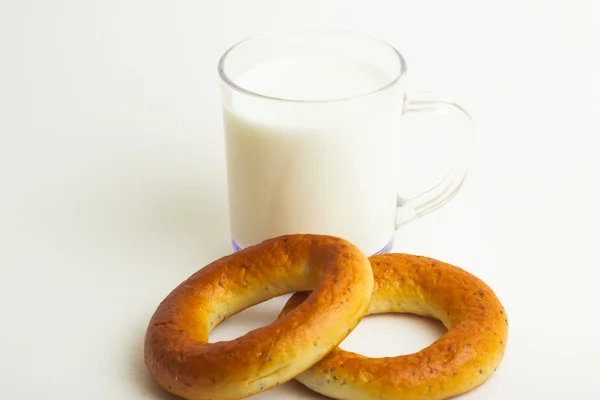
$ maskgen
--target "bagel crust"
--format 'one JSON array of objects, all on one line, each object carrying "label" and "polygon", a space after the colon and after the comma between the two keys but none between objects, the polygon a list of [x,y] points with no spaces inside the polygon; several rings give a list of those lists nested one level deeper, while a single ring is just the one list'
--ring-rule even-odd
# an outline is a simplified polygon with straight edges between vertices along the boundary
[{"label": "bagel crust", "polygon": [[[192,400],[240,399],[260,392],[291,379],[323,358],[345,338],[359,322],[368,308],[373,290],[373,276],[370,263],[360,250],[344,240],[335,237],[314,235],[290,235],[272,239],[220,259],[198,271],[171,292],[154,313],[147,330],[144,349],[146,366],[159,385],[171,393]],[[304,303],[270,325],[254,330],[235,340],[208,343],[209,332],[217,325],[230,316],[260,302],[286,293],[313,290]]]},{"label": "bagel crust", "polygon": [[[336,399],[359,400],[375,399],[386,400],[435,400],[446,399],[469,391],[483,383],[492,375],[502,360],[507,341],[508,321],[504,308],[494,293],[484,282],[460,268],[428,258],[404,254],[387,254],[370,257],[375,279],[375,290],[368,314],[395,312],[405,312],[439,319],[449,331],[430,346],[416,353],[397,357],[369,358],[337,348],[315,366],[298,376],[297,380],[312,390]],[[307,293],[297,293],[287,302],[282,315],[300,305],[306,297]]]}]

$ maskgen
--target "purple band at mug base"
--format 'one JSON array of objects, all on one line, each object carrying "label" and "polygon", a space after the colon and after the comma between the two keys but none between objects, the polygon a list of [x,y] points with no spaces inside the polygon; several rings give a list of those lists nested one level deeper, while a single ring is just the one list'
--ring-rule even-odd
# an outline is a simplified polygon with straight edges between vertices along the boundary
[{"label": "purple band at mug base", "polygon": [[242,250],[242,248],[237,244],[233,238],[231,238],[231,242],[234,252],[236,252]]},{"label": "purple band at mug base", "polygon": [[[388,242],[389,243],[380,250],[372,255],[376,255],[388,253],[392,250],[394,243],[395,237],[391,237],[393,238]],[[231,238],[231,242],[234,252],[236,252],[242,250],[242,248],[237,244],[233,238]]]}]

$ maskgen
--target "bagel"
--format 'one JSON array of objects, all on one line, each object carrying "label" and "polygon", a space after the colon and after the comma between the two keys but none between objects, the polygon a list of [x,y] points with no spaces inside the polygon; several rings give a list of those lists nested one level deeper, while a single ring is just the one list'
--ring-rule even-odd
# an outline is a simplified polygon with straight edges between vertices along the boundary
[{"label": "bagel", "polygon": [[[484,282],[460,268],[428,258],[404,254],[387,254],[370,257],[375,279],[375,288],[368,314],[395,312],[411,313],[440,320],[449,331],[428,347],[414,354],[395,357],[369,358],[337,348],[317,364],[296,378],[300,382],[312,390],[336,399],[358,400],[369,399],[394,400],[431,400],[446,399],[466,392],[485,382],[497,368],[503,357],[507,341],[508,323],[505,311],[495,294]],[[283,316],[303,303],[307,293],[299,293],[292,296],[282,311]]]},{"label": "bagel", "polygon": [[[220,259],[201,269],[173,290],[159,306],[152,317],[146,332],[144,351],[145,363],[152,376],[163,389],[187,399],[200,400],[241,399],[265,390],[291,379],[323,358],[344,339],[361,320],[370,303],[374,281],[370,263],[360,250],[346,241],[335,237],[312,235],[291,235],[275,238]],[[236,340],[208,343],[209,332],[223,320],[253,305],[286,293],[313,290],[304,303],[269,325],[250,332]]]}]

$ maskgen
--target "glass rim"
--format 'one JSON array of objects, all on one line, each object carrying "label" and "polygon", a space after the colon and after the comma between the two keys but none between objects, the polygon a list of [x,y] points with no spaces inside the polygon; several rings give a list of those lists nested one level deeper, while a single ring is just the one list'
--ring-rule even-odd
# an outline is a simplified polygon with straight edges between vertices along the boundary
[{"label": "glass rim", "polygon": [[[401,53],[392,45],[384,41],[368,35],[356,32],[343,30],[303,30],[299,31],[273,31],[249,37],[235,44],[223,53],[218,63],[218,73],[223,83],[233,90],[243,94],[258,98],[293,103],[327,103],[342,102],[366,97],[383,91],[395,85],[407,72],[407,65],[405,60]],[[271,36],[290,34],[297,34],[299,33],[315,33],[323,35],[339,34],[349,36],[356,36],[371,40],[383,45],[392,51],[396,56],[400,65],[400,70],[390,81],[381,87],[368,92],[341,98],[318,100],[293,99],[266,95],[247,89],[237,84],[229,77],[225,71],[225,63],[229,54],[240,46],[251,41]]]}]

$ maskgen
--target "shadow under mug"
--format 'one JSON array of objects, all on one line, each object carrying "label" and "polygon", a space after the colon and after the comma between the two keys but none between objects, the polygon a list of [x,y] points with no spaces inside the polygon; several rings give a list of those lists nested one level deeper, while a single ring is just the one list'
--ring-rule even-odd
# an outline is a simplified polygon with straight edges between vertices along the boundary
[{"label": "shadow under mug", "polygon": [[[228,50],[219,61],[225,134],[232,246],[237,250],[283,234],[304,233],[326,234],[345,238],[369,255],[391,251],[395,230],[402,225],[438,209],[453,197],[461,187],[467,173],[468,151],[473,139],[473,125],[467,112],[457,104],[439,99],[429,94],[406,95],[406,63],[401,54],[389,44],[360,34],[345,32],[291,32],[266,34],[242,41]],[[399,196],[395,186],[398,158],[395,138],[400,134],[403,116],[414,113],[441,113],[452,117],[462,126],[457,132],[452,166],[443,179],[422,194],[408,199]]]}]

